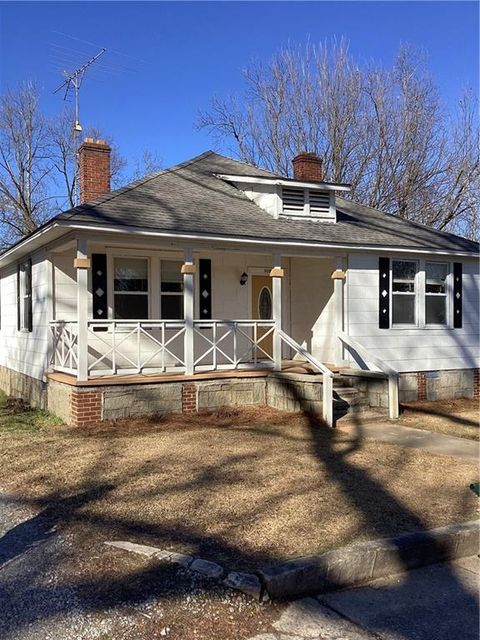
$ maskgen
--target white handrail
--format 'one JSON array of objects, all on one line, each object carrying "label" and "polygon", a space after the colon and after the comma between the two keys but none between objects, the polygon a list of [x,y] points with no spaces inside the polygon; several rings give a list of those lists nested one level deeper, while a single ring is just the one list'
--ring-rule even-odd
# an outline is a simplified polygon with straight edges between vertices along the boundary
[{"label": "white handrail", "polygon": [[333,379],[334,375],[332,371],[317,359],[281,329],[277,329],[278,333],[282,341],[304,358],[315,368],[322,374],[322,411],[323,419],[329,427],[333,427]]},{"label": "white handrail", "polygon": [[363,359],[365,363],[371,363],[388,376],[389,394],[389,417],[396,420],[399,416],[399,407],[398,372],[380,358],[369,353],[367,349],[357,341],[340,330],[338,333],[338,337],[347,348],[355,352]]}]

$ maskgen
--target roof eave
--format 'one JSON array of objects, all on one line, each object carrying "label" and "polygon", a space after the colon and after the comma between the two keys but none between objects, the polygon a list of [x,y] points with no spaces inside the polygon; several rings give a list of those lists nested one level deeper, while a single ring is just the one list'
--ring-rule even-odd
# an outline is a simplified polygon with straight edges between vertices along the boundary
[{"label": "roof eave", "polygon": [[246,176],[231,174],[214,174],[220,179],[230,182],[275,185],[292,187],[305,188],[322,191],[340,191],[347,192],[351,190],[351,185],[342,183],[310,182],[297,181],[292,179],[275,177],[262,177]]},{"label": "roof eave", "polygon": [[256,246],[260,245],[275,246],[338,249],[353,251],[386,251],[395,253],[449,255],[454,256],[476,258],[480,256],[478,252],[467,251],[456,249],[402,246],[401,245],[393,246],[379,244],[375,245],[326,242],[318,242],[269,238],[255,238],[248,236],[231,236],[193,232],[189,233],[170,230],[161,231],[149,228],[135,227],[124,225],[109,225],[104,227],[100,225],[80,222],[75,223],[59,221],[58,225],[64,225],[71,229],[107,233],[116,233],[155,237],[174,238],[183,240],[216,241],[224,243],[241,244]]},{"label": "roof eave", "polygon": [[71,231],[92,231],[103,233],[113,233],[164,238],[174,238],[182,240],[214,241],[255,246],[263,245],[267,246],[317,248],[351,251],[380,251],[409,254],[426,254],[478,258],[480,254],[478,251],[468,251],[457,249],[403,246],[399,245],[347,243],[321,242],[267,238],[263,239],[246,236],[229,236],[217,234],[177,232],[173,230],[162,231],[149,228],[135,227],[121,224],[104,226],[98,223],[77,222],[72,219],[64,220],[57,218],[15,245],[5,251],[0,257],[0,267],[4,267],[14,261],[47,246],[51,242]]}]

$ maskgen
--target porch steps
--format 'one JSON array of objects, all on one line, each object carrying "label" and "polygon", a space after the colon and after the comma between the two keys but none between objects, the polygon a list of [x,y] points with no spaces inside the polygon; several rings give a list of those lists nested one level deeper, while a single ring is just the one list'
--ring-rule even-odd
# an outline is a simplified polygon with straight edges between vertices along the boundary
[{"label": "porch steps", "polygon": [[333,409],[335,422],[348,416],[351,417],[356,414],[361,413],[363,414],[367,408],[368,404],[367,400],[364,395],[356,388],[345,384],[335,379],[333,389]]},{"label": "porch steps", "polygon": [[[335,421],[351,419],[358,414],[365,415],[369,412],[368,399],[364,393],[354,386],[352,386],[352,378],[346,378],[339,374],[335,374],[333,386],[333,409]],[[323,381],[323,375],[315,372],[306,372],[304,368],[297,370],[297,367],[283,368],[282,374],[271,373],[270,376],[277,377],[289,380],[293,383],[300,383],[297,387],[298,392],[302,389],[301,383],[322,385]],[[307,391],[307,395],[302,394],[306,407],[310,404],[312,397],[311,392]]]}]

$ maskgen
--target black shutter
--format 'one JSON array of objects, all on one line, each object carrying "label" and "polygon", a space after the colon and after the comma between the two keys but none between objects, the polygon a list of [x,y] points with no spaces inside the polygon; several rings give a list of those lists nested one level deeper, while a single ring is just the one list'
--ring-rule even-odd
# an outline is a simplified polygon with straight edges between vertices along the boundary
[{"label": "black shutter", "polygon": [[17,266],[17,330],[20,331],[21,327],[21,321],[20,300],[20,286],[21,278],[20,274],[21,268],[19,263]]},{"label": "black shutter", "polygon": [[[93,320],[108,320],[108,314],[107,279],[107,259],[106,254],[93,253],[91,257],[92,265],[92,280]],[[96,327],[94,331],[102,331],[107,330],[107,327]]]},{"label": "black shutter", "polygon": [[26,292],[28,303],[26,312],[27,316],[25,320],[25,327],[27,331],[32,332],[33,328],[33,312],[32,293],[33,289],[32,284],[32,262],[30,258],[26,264]]},{"label": "black shutter", "polygon": [[212,293],[211,270],[211,259],[199,259],[199,299],[200,319],[211,319],[212,315]]},{"label": "black shutter", "polygon": [[454,279],[453,290],[453,315],[454,313],[453,324],[454,328],[462,328],[462,309],[463,305],[462,300],[463,300],[462,283],[462,263],[454,263],[453,268]]},{"label": "black shutter", "polygon": [[379,328],[384,329],[388,329],[390,325],[390,259],[388,258],[380,257],[378,262],[379,268]]}]

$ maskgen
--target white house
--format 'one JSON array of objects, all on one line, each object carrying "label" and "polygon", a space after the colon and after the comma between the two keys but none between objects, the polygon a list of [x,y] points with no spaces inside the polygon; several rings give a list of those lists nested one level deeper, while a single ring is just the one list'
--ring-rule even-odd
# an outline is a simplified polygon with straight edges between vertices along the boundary
[{"label": "white house", "polygon": [[389,407],[391,417],[398,414],[398,400],[429,399],[478,395],[479,307],[478,244],[392,216],[343,198],[350,186],[323,182],[321,159],[305,152],[295,157],[293,180],[210,152],[111,192],[109,186],[109,148],[104,142],[87,139],[80,149],[81,205],[58,216],[0,255],[0,386],[7,392],[49,409],[73,424],[171,410],[201,410],[224,404],[262,404],[319,411],[332,424],[334,409],[360,397],[359,405]]}]

